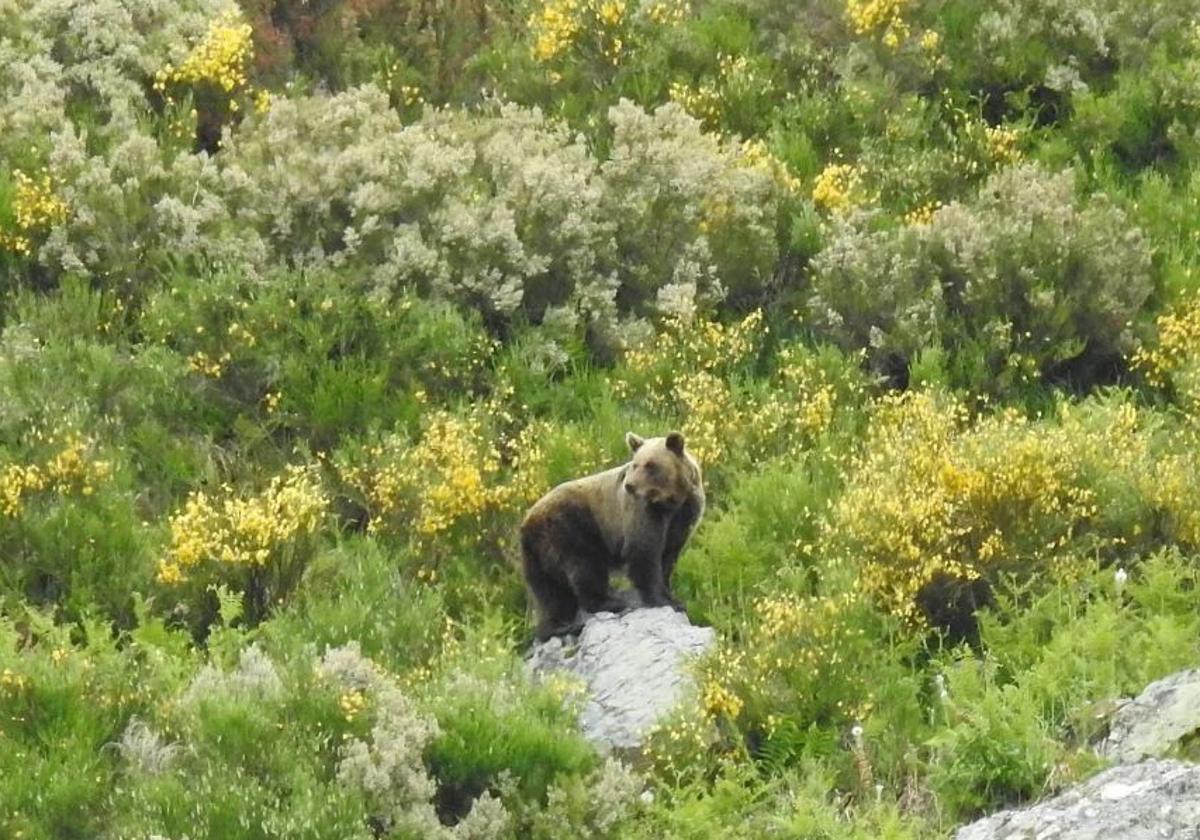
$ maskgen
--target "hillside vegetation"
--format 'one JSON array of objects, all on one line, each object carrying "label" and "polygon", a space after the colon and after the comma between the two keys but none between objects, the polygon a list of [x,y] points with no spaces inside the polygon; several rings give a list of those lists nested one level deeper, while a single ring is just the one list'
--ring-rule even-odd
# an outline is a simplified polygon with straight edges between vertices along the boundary
[{"label": "hillside vegetation", "polygon": [[[1200,657],[1200,9],[1190,0],[245,0],[0,0],[0,836],[7,838],[831,838],[939,838],[976,815],[1048,794],[1099,769],[1092,747],[1111,701]],[[520,658],[533,633],[512,540],[522,512],[554,483],[622,462],[626,430],[657,434],[680,428],[704,468],[710,509],[677,568],[674,591],[721,641],[698,669],[699,690],[629,763],[600,759],[575,730],[575,687],[530,684]]]}]

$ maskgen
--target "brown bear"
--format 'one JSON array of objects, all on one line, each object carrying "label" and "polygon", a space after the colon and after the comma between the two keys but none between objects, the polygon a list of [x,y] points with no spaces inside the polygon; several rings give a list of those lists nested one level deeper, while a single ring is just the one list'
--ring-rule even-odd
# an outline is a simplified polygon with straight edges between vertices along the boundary
[{"label": "brown bear", "polygon": [[644,607],[670,605],[682,611],[683,606],[670,592],[670,578],[680,552],[706,509],[700,466],[686,449],[683,435],[678,432],[647,440],[631,432],[625,436],[633,457],[625,465],[555,486],[531,507],[519,528],[524,579],[540,613],[535,637],[541,640],[580,629],[579,612],[622,611],[630,605],[609,590],[609,573],[624,568]]}]

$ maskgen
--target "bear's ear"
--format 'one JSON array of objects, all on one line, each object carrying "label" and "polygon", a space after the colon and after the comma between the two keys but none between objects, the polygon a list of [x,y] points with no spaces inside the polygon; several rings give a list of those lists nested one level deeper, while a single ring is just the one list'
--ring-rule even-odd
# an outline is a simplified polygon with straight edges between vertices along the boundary
[{"label": "bear's ear", "polygon": [[666,437],[666,446],[677,455],[682,456],[684,453],[685,442],[684,437],[679,431],[671,431]]},{"label": "bear's ear", "polygon": [[631,453],[636,451],[641,447],[645,439],[629,430],[625,437],[626,442],[630,449]]}]

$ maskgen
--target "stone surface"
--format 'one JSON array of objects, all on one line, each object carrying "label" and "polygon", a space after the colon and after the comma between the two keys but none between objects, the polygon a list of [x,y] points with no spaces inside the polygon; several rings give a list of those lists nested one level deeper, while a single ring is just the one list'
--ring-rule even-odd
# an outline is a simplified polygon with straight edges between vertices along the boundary
[{"label": "stone surface", "polygon": [[1200,840],[1200,766],[1169,760],[1149,760],[1144,762],[1113,767],[1053,798],[1023,809],[1004,811],[959,829],[954,840],[1165,840]]},{"label": "stone surface", "polygon": [[650,728],[679,702],[694,682],[686,669],[686,661],[706,651],[716,641],[713,629],[691,625],[686,616],[669,607],[633,609],[622,614],[600,613],[590,617],[577,639],[559,637],[534,645],[526,658],[533,672],[544,676],[561,670],[580,678],[586,686],[586,696],[580,718],[582,733],[603,751],[636,748]]},{"label": "stone surface", "polygon": [[1132,763],[1147,757],[1161,757],[1185,737],[1200,730],[1200,668],[1174,674],[1151,684],[1134,700],[1122,706],[1115,714],[1111,722],[1109,735],[1101,749],[1102,755],[1117,763]]}]

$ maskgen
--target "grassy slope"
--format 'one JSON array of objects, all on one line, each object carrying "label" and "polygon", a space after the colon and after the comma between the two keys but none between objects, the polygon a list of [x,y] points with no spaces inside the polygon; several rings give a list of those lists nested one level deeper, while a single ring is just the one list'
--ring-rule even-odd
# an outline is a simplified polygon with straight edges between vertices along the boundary
[{"label": "grassy slope", "polygon": [[[338,25],[341,3],[321,14],[247,4],[257,62],[235,21],[207,30],[210,8],[134,25],[116,15],[102,25],[131,38],[142,63],[113,63],[39,3],[22,10],[21,67],[45,55],[131,80],[141,112],[126,130],[110,89],[77,87],[43,120],[87,134],[88,161],[29,122],[15,93],[0,113],[0,245],[0,835],[16,837],[494,837],[940,837],[972,815],[1046,794],[1094,770],[1105,702],[1196,661],[1199,496],[1194,486],[1200,318],[1194,305],[1196,81],[1200,49],[1186,3],[1104,16],[1100,35],[1042,3],[935,3],[655,3],[539,3],[512,9],[446,0],[432,21],[399,2],[360,10],[357,29]],[[720,649],[699,667],[699,693],[648,744],[634,771],[597,759],[572,730],[571,685],[528,685],[519,661],[530,630],[510,538],[523,508],[556,481],[620,461],[625,429],[682,428],[704,464],[711,508],[676,573],[692,618],[718,628]],[[431,104],[473,107],[481,84],[583,132],[577,148],[484,110],[455,113],[452,132],[525,131],[518,172],[555,150],[557,171],[593,171],[553,196],[587,196],[543,217],[524,203],[501,153],[478,151],[479,181],[444,180],[456,197],[502,193],[521,221],[514,237],[559,259],[545,277],[486,247],[446,271],[529,270],[524,309],[498,310],[453,284],[375,282],[388,251],[375,240],[324,265],[301,265],[313,242],[340,253],[363,157],[427,142],[381,122],[375,148],[352,129],[265,142],[255,104],[326,118],[318,83],[335,91],[378,82],[406,125]],[[626,319],[651,313],[658,289],[702,238],[729,294],[691,322]],[[664,168],[619,172],[621,96],[649,109],[674,99],[698,121],[638,140]],[[540,320],[565,286],[611,269],[621,282],[615,321]],[[201,195],[221,198],[195,235],[160,225],[163,198]],[[413,193],[383,224],[417,223],[428,241],[460,219]],[[568,206],[595,220],[586,247],[556,239]],[[253,268],[248,236],[286,213],[294,229],[263,235],[270,269]],[[124,132],[152,139],[141,172],[119,170]],[[933,287],[946,297],[932,331],[896,314],[920,309]],[[645,206],[642,188],[671,176],[685,197]],[[179,67],[206,33],[233,46]],[[217,186],[195,144],[236,165]],[[1146,48],[1150,19],[1179,22]],[[62,241],[74,245],[84,266],[64,269]],[[832,323],[813,299],[834,301],[846,318]],[[233,66],[248,74],[225,90],[219,74]],[[976,261],[950,256],[962,242],[985,254]],[[172,67],[160,92],[145,67]],[[565,255],[587,253],[588,267],[574,274]]]}]

